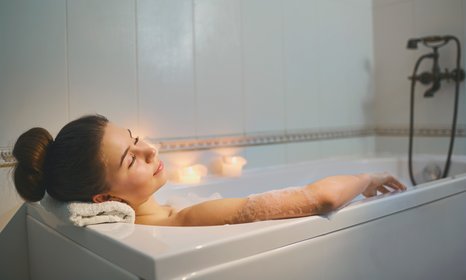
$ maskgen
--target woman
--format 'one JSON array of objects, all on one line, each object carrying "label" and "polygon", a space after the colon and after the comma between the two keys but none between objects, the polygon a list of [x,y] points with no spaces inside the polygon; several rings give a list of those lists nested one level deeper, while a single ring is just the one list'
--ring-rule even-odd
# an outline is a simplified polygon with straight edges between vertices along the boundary
[{"label": "woman", "polygon": [[366,197],[375,196],[378,190],[383,193],[407,189],[404,185],[387,173],[328,177],[301,188],[288,189],[250,196],[246,198],[230,198],[207,201],[184,209],[178,212],[168,206],[159,205],[153,198],[153,194],[166,183],[166,177],[163,162],[159,160],[156,149],[133,135],[130,130],[119,127],[108,121],[103,115],[84,116],[65,125],[55,139],[44,128],[33,128],[21,135],[16,142],[13,152],[17,162],[14,172],[14,180],[17,191],[26,201],[39,201],[46,192],[55,199],[63,201],[85,201],[98,203],[112,200],[126,203],[134,209],[136,214],[136,223],[142,224],[176,226],[215,225],[251,222],[261,220],[287,218],[323,214],[343,206],[361,193]]}]

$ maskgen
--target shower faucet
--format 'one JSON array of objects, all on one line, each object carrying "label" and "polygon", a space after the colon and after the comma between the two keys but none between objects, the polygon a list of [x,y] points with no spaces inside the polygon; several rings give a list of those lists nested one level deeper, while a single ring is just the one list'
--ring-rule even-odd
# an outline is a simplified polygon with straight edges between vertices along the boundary
[{"label": "shower faucet", "polygon": [[[433,84],[424,94],[424,97],[432,97],[436,91],[440,89],[442,80],[448,81],[453,80],[455,85],[453,117],[450,136],[450,142],[443,172],[441,177],[444,178],[448,176],[456,133],[456,127],[458,111],[460,84],[465,78],[465,74],[463,69],[461,69],[461,43],[457,37],[450,35],[444,36],[432,36],[408,39],[407,49],[417,49],[419,43],[423,43],[427,48],[432,48],[432,52],[420,56],[416,62],[412,74],[409,78],[411,82],[409,132],[408,161],[409,174],[413,185],[417,184],[414,177],[412,160],[413,152],[414,124],[414,118],[415,86],[418,81],[424,85]],[[456,68],[450,72],[447,68],[443,73],[440,69],[438,60],[439,56],[438,49],[448,43],[452,40],[456,45]],[[431,72],[424,72],[417,74],[418,69],[421,63],[424,59],[432,59],[433,61]]]},{"label": "shower faucet", "polygon": [[432,59],[433,61],[431,72],[424,71],[418,75],[414,74],[408,78],[413,81],[418,81],[422,84],[426,85],[433,84],[424,94],[424,97],[433,97],[435,92],[436,92],[440,89],[442,80],[458,82],[463,81],[465,77],[464,71],[460,68],[450,71],[446,68],[444,72],[441,71],[438,60],[439,56],[438,49],[447,44],[451,40],[456,38],[446,35],[448,36],[431,36],[419,38],[413,38],[408,40],[407,47],[409,49],[417,49],[419,43],[423,43],[425,46],[433,49],[432,53],[425,54],[419,58],[418,63],[419,63],[424,59]]}]

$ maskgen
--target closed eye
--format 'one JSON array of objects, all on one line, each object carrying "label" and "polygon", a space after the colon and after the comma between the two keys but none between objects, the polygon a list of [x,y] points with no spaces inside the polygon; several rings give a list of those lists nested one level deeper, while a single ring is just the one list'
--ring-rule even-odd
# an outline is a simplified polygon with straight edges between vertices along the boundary
[{"label": "closed eye", "polygon": [[128,168],[132,168],[131,167],[134,163],[136,159],[136,156],[133,154],[131,155],[132,159],[128,167]]},{"label": "closed eye", "polygon": [[[136,157],[133,153],[131,156],[132,158],[130,163],[128,167],[129,168],[133,165],[136,159]],[[139,141],[139,137],[136,137],[134,141],[134,145],[136,145]]]}]

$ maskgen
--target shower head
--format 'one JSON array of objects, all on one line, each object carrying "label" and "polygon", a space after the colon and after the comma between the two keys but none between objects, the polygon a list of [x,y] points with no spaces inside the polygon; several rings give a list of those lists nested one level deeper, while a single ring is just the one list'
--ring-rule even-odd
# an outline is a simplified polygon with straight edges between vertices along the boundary
[{"label": "shower head", "polygon": [[421,42],[427,47],[436,48],[440,47],[448,43],[448,42],[451,38],[451,36],[426,36],[428,37],[414,38],[410,38],[408,41],[407,45],[407,49],[417,49],[418,47],[418,43]]}]

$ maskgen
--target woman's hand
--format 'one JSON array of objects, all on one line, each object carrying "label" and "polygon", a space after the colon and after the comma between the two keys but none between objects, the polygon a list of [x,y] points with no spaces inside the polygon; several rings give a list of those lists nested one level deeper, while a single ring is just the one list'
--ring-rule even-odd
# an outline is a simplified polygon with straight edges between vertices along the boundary
[{"label": "woman's hand", "polygon": [[368,174],[370,178],[370,185],[361,193],[366,197],[371,197],[377,195],[377,190],[384,194],[393,191],[393,190],[398,191],[402,191],[406,190],[406,186],[400,182],[394,177],[385,171],[384,173],[372,173]]}]

